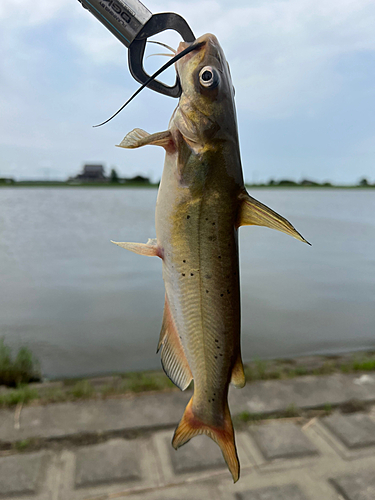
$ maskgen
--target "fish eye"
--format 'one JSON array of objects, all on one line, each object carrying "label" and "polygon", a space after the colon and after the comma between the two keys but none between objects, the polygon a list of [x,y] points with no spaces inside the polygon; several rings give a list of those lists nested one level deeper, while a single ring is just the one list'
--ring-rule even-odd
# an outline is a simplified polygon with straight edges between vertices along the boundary
[{"label": "fish eye", "polygon": [[199,73],[199,80],[201,85],[206,88],[212,89],[216,87],[219,83],[219,76],[217,71],[210,66],[206,66],[201,69]]}]

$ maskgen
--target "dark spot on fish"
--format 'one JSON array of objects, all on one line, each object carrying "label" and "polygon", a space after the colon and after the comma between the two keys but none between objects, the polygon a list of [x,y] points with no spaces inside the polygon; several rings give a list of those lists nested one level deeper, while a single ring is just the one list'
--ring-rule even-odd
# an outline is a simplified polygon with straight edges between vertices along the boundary
[{"label": "dark spot on fish", "polygon": [[209,293],[208,289],[207,291],[206,289],[206,293]]},{"label": "dark spot on fish", "polygon": [[217,349],[220,349],[220,346],[217,346]]},{"label": "dark spot on fish", "polygon": [[209,404],[211,401],[212,400],[208,400]]},{"label": "dark spot on fish", "polygon": [[221,353],[218,355],[223,356],[223,354]]},{"label": "dark spot on fish", "polygon": [[194,276],[194,274],[192,273],[189,274],[192,276]]},{"label": "dark spot on fish", "polygon": [[190,215],[187,215],[187,219],[190,219]]},{"label": "dark spot on fish", "polygon": [[207,221],[208,221],[208,218],[204,219]]},{"label": "dark spot on fish", "polygon": [[214,396],[216,396],[216,393],[213,393]]},{"label": "dark spot on fish", "polygon": [[224,294],[223,293],[219,295],[221,296],[222,298]]},{"label": "dark spot on fish", "polygon": [[230,290],[227,290],[227,293],[230,294]]},{"label": "dark spot on fish", "polygon": [[219,357],[215,356],[214,355],[215,359],[219,359],[217,358]]},{"label": "dark spot on fish", "polygon": [[183,263],[186,263],[186,260],[183,260]]},{"label": "dark spot on fish", "polygon": [[183,278],[185,275],[185,273],[182,273]]},{"label": "dark spot on fish", "polygon": [[212,401],[214,402],[215,400],[213,397]]},{"label": "dark spot on fish", "polygon": [[216,340],[215,338],[215,342],[218,342],[217,338]]},{"label": "dark spot on fish", "polygon": [[212,224],[214,227],[215,223],[215,222],[213,222]]}]

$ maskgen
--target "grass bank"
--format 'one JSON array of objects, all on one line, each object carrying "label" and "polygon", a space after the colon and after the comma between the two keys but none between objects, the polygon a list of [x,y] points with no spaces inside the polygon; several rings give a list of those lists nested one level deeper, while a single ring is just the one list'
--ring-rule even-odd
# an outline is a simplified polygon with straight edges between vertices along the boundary
[{"label": "grass bank", "polygon": [[[89,399],[102,399],[110,397],[119,397],[139,393],[178,390],[162,371],[147,371],[145,372],[133,372],[111,376],[86,379],[66,379],[61,381],[42,383],[20,384],[12,389],[0,386],[0,407],[10,407],[20,404],[27,404],[32,402],[42,404]],[[245,375],[248,383],[260,380],[282,380],[309,375],[326,375],[336,373],[356,373],[375,372],[375,352],[349,354],[338,356],[313,356],[282,360],[256,360],[245,365]],[[287,415],[292,415],[295,409],[291,408]]]},{"label": "grass bank", "polygon": [[0,386],[15,387],[32,382],[40,381],[41,379],[40,365],[31,352],[27,347],[21,347],[16,355],[14,356],[10,348],[5,344],[4,339],[0,339]]}]

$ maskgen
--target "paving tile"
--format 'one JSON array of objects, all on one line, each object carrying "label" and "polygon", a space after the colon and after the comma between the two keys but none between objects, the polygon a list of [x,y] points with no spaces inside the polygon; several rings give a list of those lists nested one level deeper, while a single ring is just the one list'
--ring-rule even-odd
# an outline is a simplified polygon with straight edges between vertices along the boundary
[{"label": "paving tile", "polygon": [[366,471],[355,474],[339,476],[330,480],[338,492],[347,500],[375,500],[375,475],[373,470],[371,471]]},{"label": "paving tile", "polygon": [[375,445],[375,423],[366,414],[360,414],[346,415],[334,414],[330,416],[322,419],[323,424],[345,444],[349,448],[360,448]]},{"label": "paving tile", "polygon": [[120,439],[115,439],[99,445],[89,446],[80,449],[76,455],[76,468],[75,483],[76,487],[85,487],[114,482],[125,482],[140,479],[140,474],[139,463],[137,455],[137,446],[136,441],[128,441]]},{"label": "paving tile", "polygon": [[[116,498],[123,500],[235,500],[235,496],[231,494],[223,496],[218,485],[218,478],[212,479],[196,482],[188,482],[174,486],[170,485],[169,487],[165,488],[149,490],[141,493],[139,492],[120,497],[114,496]],[[102,497],[103,500],[105,499],[109,500],[109,497]],[[97,497],[97,500],[101,500],[101,497]]]},{"label": "paving tile", "polygon": [[0,458],[0,496],[10,496],[36,493],[38,484],[38,479],[41,472],[42,462],[44,455],[43,453],[30,453],[32,454],[18,455],[14,455]]},{"label": "paving tile", "polygon": [[307,500],[306,496],[302,492],[298,485],[292,484],[275,487],[269,487],[258,489],[250,490],[236,494],[236,500]]},{"label": "paving tile", "polygon": [[226,466],[220,449],[217,444],[212,441],[209,437],[201,435],[196,437],[177,450],[174,450],[171,446],[169,438],[168,441],[168,447],[174,471],[177,474],[188,472],[224,467]]},{"label": "paving tile", "polygon": [[255,426],[250,427],[250,432],[254,438],[264,457],[268,460],[280,458],[296,458],[318,454],[316,448],[303,433],[300,427],[292,423],[278,423]]}]

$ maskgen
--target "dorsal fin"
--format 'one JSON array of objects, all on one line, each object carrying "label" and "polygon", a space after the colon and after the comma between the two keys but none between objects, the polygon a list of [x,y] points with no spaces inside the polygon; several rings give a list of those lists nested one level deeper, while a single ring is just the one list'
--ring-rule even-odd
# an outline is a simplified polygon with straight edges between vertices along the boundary
[{"label": "dorsal fin", "polygon": [[157,352],[162,347],[161,356],[162,367],[167,375],[174,384],[182,390],[185,390],[189,385],[193,377],[181,343],[180,339],[170,312],[168,301],[166,296],[161,332]]}]

